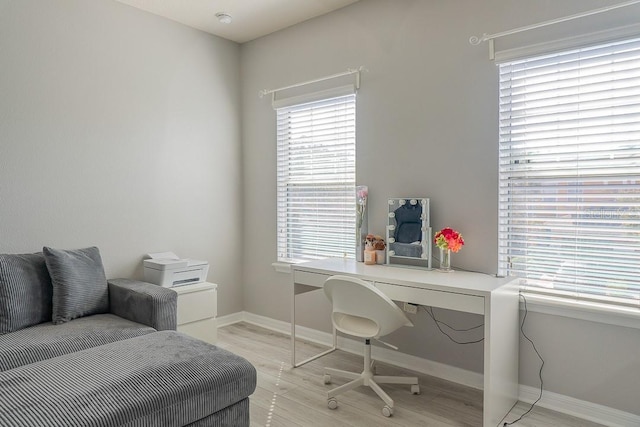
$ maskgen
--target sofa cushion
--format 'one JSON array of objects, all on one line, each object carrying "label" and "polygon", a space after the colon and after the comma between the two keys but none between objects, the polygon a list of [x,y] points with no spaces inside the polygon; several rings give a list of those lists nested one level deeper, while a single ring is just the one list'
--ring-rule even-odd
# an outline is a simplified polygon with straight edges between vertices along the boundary
[{"label": "sofa cushion", "polygon": [[186,426],[243,400],[256,389],[256,369],[243,358],[227,351],[174,331],[161,331],[139,337],[125,340],[51,359],[0,373],[0,426],[3,420],[13,427],[40,426],[100,426],[105,427]]},{"label": "sofa cushion", "polygon": [[0,335],[51,320],[51,303],[52,293],[51,280],[45,262],[43,253],[33,254],[0,254]]},{"label": "sofa cushion", "polygon": [[121,318],[112,314],[101,314],[82,318],[56,326],[52,322],[45,323],[8,334],[0,336],[0,371],[4,371],[32,363],[81,350],[117,341],[156,332],[153,328]]},{"label": "sofa cushion", "polygon": [[52,311],[52,319],[54,324],[64,323],[73,319],[89,315],[109,312],[108,286],[101,257],[97,247],[93,247],[75,250],[59,250],[44,246],[43,251],[53,286]]}]

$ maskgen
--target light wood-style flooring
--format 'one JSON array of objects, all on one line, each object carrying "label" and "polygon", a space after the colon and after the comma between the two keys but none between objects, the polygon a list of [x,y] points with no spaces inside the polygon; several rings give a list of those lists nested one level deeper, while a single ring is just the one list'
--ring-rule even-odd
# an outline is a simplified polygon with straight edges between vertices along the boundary
[{"label": "light wood-style flooring", "polygon": [[[289,336],[245,323],[239,323],[219,328],[217,345],[244,357],[257,368],[257,389],[250,399],[251,427],[334,426],[374,427],[381,426],[417,426],[434,427],[457,426],[482,426],[482,392],[478,390],[440,379],[384,364],[377,365],[378,375],[406,375],[419,377],[421,395],[411,395],[409,386],[395,385],[383,385],[384,389],[395,402],[394,415],[388,419],[381,414],[383,403],[368,387],[361,387],[338,397],[339,407],[333,411],[327,408],[326,391],[348,381],[334,377],[332,385],[324,385],[322,379],[324,366],[354,371],[362,371],[362,357],[341,351],[337,351],[298,368],[290,368]],[[513,426],[524,427],[595,427],[600,425],[552,411],[536,407],[529,415]],[[301,340],[297,347],[300,360],[322,351],[324,347]],[[506,419],[512,421],[529,408],[528,404],[518,403]]]}]

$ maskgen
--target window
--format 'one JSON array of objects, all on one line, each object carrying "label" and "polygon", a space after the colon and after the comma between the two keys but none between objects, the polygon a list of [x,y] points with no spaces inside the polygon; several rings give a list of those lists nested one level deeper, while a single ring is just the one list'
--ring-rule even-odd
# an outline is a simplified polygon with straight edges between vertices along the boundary
[{"label": "window", "polygon": [[355,93],[277,108],[277,248],[279,261],[294,262],[330,257],[354,257],[355,253]]},{"label": "window", "polygon": [[500,64],[499,227],[499,269],[501,274],[514,274],[524,279],[527,291],[577,300],[640,307],[640,38],[597,45]]}]

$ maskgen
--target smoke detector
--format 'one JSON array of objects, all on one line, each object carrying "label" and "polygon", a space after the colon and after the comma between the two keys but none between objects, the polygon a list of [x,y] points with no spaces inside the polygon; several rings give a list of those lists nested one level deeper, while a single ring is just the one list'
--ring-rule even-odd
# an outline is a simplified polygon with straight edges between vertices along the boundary
[{"label": "smoke detector", "polygon": [[231,15],[227,13],[223,12],[219,12],[214,15],[216,16],[220,23],[225,24],[230,24],[232,21],[233,20]]}]

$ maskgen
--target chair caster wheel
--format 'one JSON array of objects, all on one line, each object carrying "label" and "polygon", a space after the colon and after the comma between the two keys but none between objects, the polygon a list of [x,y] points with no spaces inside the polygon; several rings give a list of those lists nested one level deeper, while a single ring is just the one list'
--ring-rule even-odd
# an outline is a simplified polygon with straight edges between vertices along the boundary
[{"label": "chair caster wheel", "polygon": [[331,376],[328,374],[324,374],[323,379],[324,384],[331,384]]},{"label": "chair caster wheel", "polygon": [[392,408],[387,405],[385,405],[382,409],[382,414],[386,417],[391,417],[393,414],[393,408]]},{"label": "chair caster wheel", "polygon": [[338,403],[336,399],[334,398],[329,398],[327,402],[327,405],[329,409],[334,410],[338,407]]},{"label": "chair caster wheel", "polygon": [[420,389],[419,385],[412,385],[411,388],[411,393],[415,395],[419,395],[420,393]]}]

